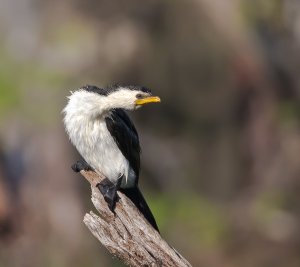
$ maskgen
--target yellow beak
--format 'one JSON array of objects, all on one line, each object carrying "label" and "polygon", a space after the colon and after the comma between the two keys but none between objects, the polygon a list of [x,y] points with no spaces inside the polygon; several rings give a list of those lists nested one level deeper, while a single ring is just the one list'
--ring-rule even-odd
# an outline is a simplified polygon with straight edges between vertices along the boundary
[{"label": "yellow beak", "polygon": [[135,102],[136,105],[143,105],[149,103],[161,102],[161,99],[157,96],[152,96],[150,97],[143,98],[141,99],[137,99]]}]

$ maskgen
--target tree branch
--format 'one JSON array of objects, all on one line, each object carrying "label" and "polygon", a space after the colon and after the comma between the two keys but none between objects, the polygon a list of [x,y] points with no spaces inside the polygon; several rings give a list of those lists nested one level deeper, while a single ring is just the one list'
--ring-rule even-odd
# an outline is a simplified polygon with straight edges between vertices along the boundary
[{"label": "tree branch", "polygon": [[84,222],[91,232],[110,253],[118,258],[128,265],[135,267],[147,266],[182,267],[191,267],[191,264],[185,259],[174,249],[167,244],[160,235],[148,222],[129,199],[122,193],[118,191],[119,200],[116,205],[114,214],[109,210],[108,206],[96,185],[105,178],[91,171],[81,171],[80,173],[90,182],[92,190],[92,201],[100,215],[91,212],[86,214],[84,218]]}]

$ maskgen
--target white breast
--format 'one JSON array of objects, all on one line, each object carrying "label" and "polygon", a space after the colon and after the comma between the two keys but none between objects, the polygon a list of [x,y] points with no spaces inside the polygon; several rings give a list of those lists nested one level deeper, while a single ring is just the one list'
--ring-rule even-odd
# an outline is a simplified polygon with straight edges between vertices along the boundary
[{"label": "white breast", "polygon": [[69,102],[64,110],[65,115],[64,120],[65,127],[71,141],[86,162],[98,172],[104,175],[113,182],[116,182],[119,177],[123,175],[125,179],[122,182],[121,187],[129,187],[133,186],[136,177],[132,169],[130,168],[128,160],[124,157],[107,128],[104,116],[109,114],[104,109],[104,103],[99,99],[95,100],[94,96],[81,91],[77,91],[69,97]]},{"label": "white breast", "polygon": [[107,129],[105,121],[96,121],[93,123],[89,123],[86,125],[80,125],[78,129],[74,131],[70,130],[70,139],[86,162],[97,171],[103,174],[110,180],[115,183],[119,177],[124,174],[126,181],[129,175],[129,163],[123,155],[119,149],[113,138]]}]

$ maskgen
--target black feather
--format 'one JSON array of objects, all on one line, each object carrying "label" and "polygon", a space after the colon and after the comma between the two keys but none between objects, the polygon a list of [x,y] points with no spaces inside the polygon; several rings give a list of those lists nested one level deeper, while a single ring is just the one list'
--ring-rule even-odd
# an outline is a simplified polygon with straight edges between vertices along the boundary
[{"label": "black feather", "polygon": [[120,191],[124,193],[135,205],[148,221],[153,227],[154,228],[159,232],[159,230],[157,224],[153,215],[144,198],[138,187],[136,186],[137,187],[129,188],[121,188]]},{"label": "black feather", "polygon": [[144,198],[137,185],[139,176],[140,164],[140,147],[138,134],[133,124],[128,116],[124,110],[120,109],[114,109],[108,117],[105,118],[107,128],[114,139],[118,147],[124,156],[129,162],[130,166],[136,174],[135,186],[130,188],[120,188],[120,191],[124,193],[135,205],[154,228],[158,231],[158,228],[154,217]]},{"label": "black feather", "polygon": [[89,92],[97,93],[97,94],[106,96],[110,93],[109,92],[108,90],[104,88],[100,88],[96,86],[90,85],[86,85],[82,87],[79,89]]},{"label": "black feather", "polygon": [[80,88],[81,89],[90,92],[96,93],[100,95],[106,96],[114,92],[119,90],[121,88],[125,88],[129,90],[140,91],[146,93],[151,94],[151,90],[148,88],[144,86],[125,85],[119,84],[115,84],[104,88],[100,88],[96,86],[92,85],[86,85]]},{"label": "black feather", "polygon": [[110,133],[114,139],[118,147],[124,156],[129,162],[130,166],[136,174],[136,184],[138,181],[140,166],[140,147],[138,134],[133,124],[128,116],[124,110],[120,109],[114,109],[110,114],[110,115],[105,118],[107,128]]}]

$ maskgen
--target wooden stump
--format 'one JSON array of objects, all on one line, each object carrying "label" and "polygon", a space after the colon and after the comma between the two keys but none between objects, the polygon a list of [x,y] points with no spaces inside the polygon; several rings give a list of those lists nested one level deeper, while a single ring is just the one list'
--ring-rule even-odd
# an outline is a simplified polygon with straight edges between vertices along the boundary
[{"label": "wooden stump", "polygon": [[105,178],[92,171],[81,171],[80,173],[90,182],[92,190],[92,201],[99,214],[97,215],[91,211],[84,216],[84,222],[91,232],[110,253],[118,258],[126,264],[135,267],[148,266],[187,267],[192,265],[185,259],[173,248],[168,245],[166,241],[162,239],[161,235],[153,228],[129,199],[122,193],[118,191],[119,200],[116,205],[114,213],[110,211],[102,195],[96,186],[100,182]]}]

